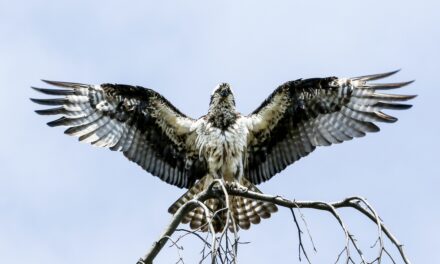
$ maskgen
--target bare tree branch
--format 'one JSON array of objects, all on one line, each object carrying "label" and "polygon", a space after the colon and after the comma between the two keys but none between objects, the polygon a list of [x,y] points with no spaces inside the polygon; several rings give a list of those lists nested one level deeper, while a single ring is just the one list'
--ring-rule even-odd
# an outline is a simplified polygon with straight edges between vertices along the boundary
[{"label": "bare tree branch", "polygon": [[[335,202],[311,201],[301,201],[289,200],[279,196],[274,196],[251,191],[246,188],[236,185],[225,185],[223,181],[217,180],[212,183],[206,190],[200,193],[193,199],[184,204],[174,215],[171,221],[159,239],[152,246],[142,259],[140,259],[136,264],[150,264],[160,251],[174,232],[184,216],[193,209],[199,206],[204,210],[207,221],[209,231],[212,237],[212,241],[210,245],[211,253],[211,263],[216,263],[216,258],[220,256],[219,261],[229,263],[236,263],[237,249],[238,242],[236,226],[233,218],[229,209],[229,196],[239,196],[256,200],[270,202],[282,207],[290,208],[292,212],[298,231],[300,242],[299,248],[304,254],[309,263],[311,263],[302,245],[301,231],[295,215],[293,209],[307,208],[321,210],[330,212],[337,220],[344,232],[346,238],[345,247],[339,255],[337,261],[339,261],[341,254],[346,253],[346,263],[354,263],[350,251],[350,244],[354,247],[362,263],[380,263],[384,252],[394,263],[394,259],[385,248],[382,235],[383,232],[387,237],[397,248],[403,261],[407,264],[411,263],[403,250],[403,246],[395,237],[384,224],[376,212],[368,202],[363,197],[351,197]],[[379,252],[377,257],[371,262],[366,261],[356,241],[337,211],[339,208],[352,208],[361,213],[377,225],[378,233],[378,239],[375,244],[379,244]],[[225,200],[226,207],[219,210],[228,210],[225,226],[219,236],[216,236],[211,220],[217,212],[211,213],[203,202],[209,199],[223,197]],[[232,253],[227,243],[227,249],[222,248],[221,244],[223,239],[230,240],[227,236],[228,229],[232,226],[234,229],[234,240]],[[205,240],[204,248],[209,243]]]}]

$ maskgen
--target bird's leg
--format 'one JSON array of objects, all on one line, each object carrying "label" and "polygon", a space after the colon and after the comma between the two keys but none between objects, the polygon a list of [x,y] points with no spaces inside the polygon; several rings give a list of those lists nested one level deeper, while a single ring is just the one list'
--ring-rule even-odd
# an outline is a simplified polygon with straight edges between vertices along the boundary
[{"label": "bird's leg", "polygon": [[238,183],[237,182],[237,186],[236,189],[243,193],[244,193],[248,192],[249,188],[245,186]]},{"label": "bird's leg", "polygon": [[241,163],[238,167],[237,165],[236,171],[234,177],[235,181],[231,182],[230,186],[228,186],[232,189],[240,190],[242,192],[247,192],[248,190],[249,189],[241,184],[243,181],[243,168]]},{"label": "bird's leg", "polygon": [[[211,186],[212,190],[217,192],[219,191],[221,192],[222,190],[222,186],[224,186],[226,187],[227,186],[227,182],[225,181],[223,177],[221,177],[221,171],[220,170],[216,171],[213,171],[211,174],[215,182],[216,181],[218,182],[214,184],[213,183],[212,188]],[[221,186],[219,185],[223,185]]]},{"label": "bird's leg", "polygon": [[225,185],[227,189],[232,189],[239,190],[241,192],[247,192],[248,190],[248,188],[242,185],[238,182],[236,181],[232,181],[234,182],[227,182],[226,185]]}]

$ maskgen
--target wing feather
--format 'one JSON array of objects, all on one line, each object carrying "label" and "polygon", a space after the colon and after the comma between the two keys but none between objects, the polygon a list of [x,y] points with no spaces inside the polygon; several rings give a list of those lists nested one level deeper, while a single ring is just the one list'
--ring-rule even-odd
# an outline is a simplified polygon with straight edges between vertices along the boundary
[{"label": "wing feather", "polygon": [[193,130],[191,128],[195,121],[185,116],[161,95],[151,89],[135,86],[112,84],[92,85],[75,83],[42,80],[61,89],[52,89],[32,87],[35,91],[58,98],[42,99],[30,99],[35,103],[48,106],[57,106],[49,109],[35,110],[39,115],[60,115],[61,117],[48,123],[49,126],[68,126],[64,133],[77,137],[82,141],[98,147],[107,147],[115,151],[122,151],[125,157],[139,165],[147,171],[168,183],[181,187],[188,188],[206,173],[206,162],[198,160],[198,153],[194,148],[195,144],[191,144]]},{"label": "wing feather", "polygon": [[388,73],[369,75],[352,78],[338,78],[334,77],[299,80],[287,82],[279,87],[246,119],[252,137],[247,149],[248,161],[246,170],[247,176],[253,184],[258,184],[269,179],[289,165],[312,152],[318,146],[327,146],[350,140],[357,137],[364,137],[366,133],[379,131],[379,127],[374,122],[382,122],[393,123],[398,119],[381,111],[385,109],[400,110],[409,109],[412,105],[401,103],[416,97],[413,95],[406,95],[377,93],[376,90],[385,90],[401,88],[412,83],[414,81],[394,83],[370,83],[369,81],[378,80],[389,76],[399,71],[388,72]]}]

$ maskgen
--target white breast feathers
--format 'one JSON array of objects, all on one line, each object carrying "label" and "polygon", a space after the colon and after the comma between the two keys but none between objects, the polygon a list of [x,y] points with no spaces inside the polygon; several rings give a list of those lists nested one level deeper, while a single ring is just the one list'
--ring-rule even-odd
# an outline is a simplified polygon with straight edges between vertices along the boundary
[{"label": "white breast feathers", "polygon": [[222,178],[227,181],[240,180],[243,175],[244,162],[247,145],[248,129],[241,122],[237,122],[231,126],[224,130],[213,126],[208,122],[206,122],[197,128],[197,135],[196,146],[199,151],[199,155],[207,161],[209,173],[215,178]]}]

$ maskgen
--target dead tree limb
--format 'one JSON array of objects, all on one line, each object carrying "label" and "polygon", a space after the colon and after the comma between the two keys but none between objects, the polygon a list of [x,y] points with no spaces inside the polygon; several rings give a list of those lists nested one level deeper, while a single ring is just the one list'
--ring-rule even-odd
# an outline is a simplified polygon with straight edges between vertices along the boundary
[{"label": "dead tree limb", "polygon": [[[404,263],[409,264],[411,263],[403,250],[403,246],[383,223],[379,216],[370,204],[364,198],[355,196],[346,198],[340,201],[335,202],[313,201],[299,201],[286,199],[282,197],[253,192],[241,186],[224,184],[221,180],[213,182],[206,190],[200,193],[192,200],[184,204],[174,215],[171,221],[161,236],[152,246],[142,259],[140,259],[136,264],[150,264],[173,234],[184,216],[193,209],[199,206],[205,211],[206,218],[213,217],[212,212],[205,206],[203,202],[212,198],[227,197],[228,195],[239,196],[256,200],[271,202],[279,206],[294,209],[304,208],[321,210],[330,212],[337,220],[344,232],[346,239],[344,250],[339,254],[337,262],[344,251],[346,254],[346,263],[354,263],[350,251],[350,242],[356,251],[362,263],[372,263],[376,262],[380,263],[384,252],[394,263],[394,260],[384,246],[382,232],[396,246]],[[352,208],[361,213],[377,225],[378,233],[378,239],[375,244],[379,243],[379,253],[375,260],[368,262],[365,259],[353,236],[336,210],[341,208]],[[216,263],[216,257],[218,253],[221,242],[229,226],[229,222],[234,221],[227,203],[226,208],[228,211],[227,223],[224,230],[220,233],[220,237],[215,236],[210,219],[207,219],[208,229],[213,239],[210,245],[211,255],[211,263]],[[233,260],[229,263],[236,263],[237,248],[233,248]],[[234,229],[235,245],[238,245],[237,235],[237,231]],[[295,222],[298,229],[300,228],[295,217]]]}]

